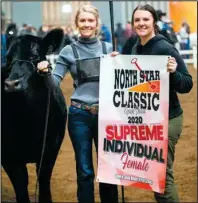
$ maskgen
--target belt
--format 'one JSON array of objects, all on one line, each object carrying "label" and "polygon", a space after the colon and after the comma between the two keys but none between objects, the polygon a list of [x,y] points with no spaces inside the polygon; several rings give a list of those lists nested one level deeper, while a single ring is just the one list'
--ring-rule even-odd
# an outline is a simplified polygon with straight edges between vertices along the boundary
[{"label": "belt", "polygon": [[75,106],[74,107],[89,111],[90,112],[95,115],[96,114],[98,114],[99,106],[99,104],[88,105],[88,104],[77,102],[72,100],[71,102],[71,106]]}]

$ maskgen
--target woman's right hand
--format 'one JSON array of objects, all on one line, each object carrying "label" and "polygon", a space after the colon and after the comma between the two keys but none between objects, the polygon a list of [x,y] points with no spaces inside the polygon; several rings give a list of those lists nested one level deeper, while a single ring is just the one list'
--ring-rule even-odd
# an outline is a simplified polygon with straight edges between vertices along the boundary
[{"label": "woman's right hand", "polygon": [[50,63],[47,61],[42,61],[38,63],[37,66],[38,72],[49,72],[49,67]]}]

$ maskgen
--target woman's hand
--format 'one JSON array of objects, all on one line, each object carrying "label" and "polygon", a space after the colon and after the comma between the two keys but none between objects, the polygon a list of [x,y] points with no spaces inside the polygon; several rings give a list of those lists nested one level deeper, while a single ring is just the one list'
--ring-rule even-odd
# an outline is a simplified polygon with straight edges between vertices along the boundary
[{"label": "woman's hand", "polygon": [[119,52],[115,51],[111,53],[110,56],[113,57],[114,57],[120,54]]},{"label": "woman's hand", "polygon": [[42,61],[38,63],[37,66],[38,72],[49,72],[49,65],[50,65],[48,61]]},{"label": "woman's hand", "polygon": [[168,72],[173,73],[175,72],[177,67],[177,63],[174,57],[169,57],[168,60],[167,66],[167,70]]}]

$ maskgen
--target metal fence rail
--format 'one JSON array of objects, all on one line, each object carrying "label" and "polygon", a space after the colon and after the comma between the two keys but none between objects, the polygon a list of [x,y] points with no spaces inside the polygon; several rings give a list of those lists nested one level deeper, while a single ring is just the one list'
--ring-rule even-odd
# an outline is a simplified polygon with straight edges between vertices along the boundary
[{"label": "metal fence rail", "polygon": [[184,59],[184,62],[187,64],[193,64],[194,68],[197,69],[197,47],[193,46],[193,49],[189,50],[181,50],[179,51],[181,55],[186,55],[191,56],[187,59]]}]

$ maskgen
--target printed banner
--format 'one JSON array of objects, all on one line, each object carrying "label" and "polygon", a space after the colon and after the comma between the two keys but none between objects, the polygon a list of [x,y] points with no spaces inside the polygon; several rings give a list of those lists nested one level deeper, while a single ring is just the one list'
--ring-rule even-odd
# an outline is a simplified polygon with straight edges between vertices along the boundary
[{"label": "printed banner", "polygon": [[115,57],[111,57],[105,54],[101,59],[100,75],[99,112],[98,164],[97,181],[105,183],[142,188],[162,193],[164,193],[165,185],[166,164],[167,156],[168,134],[168,120],[169,98],[169,74],[167,71],[167,66],[168,56],[139,56],[119,55]]}]

